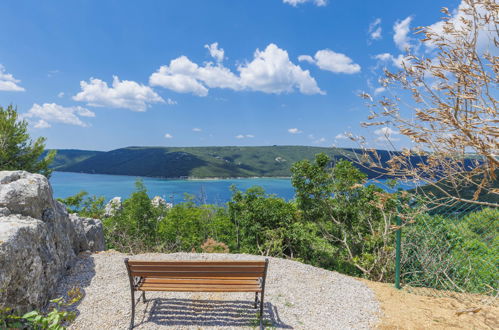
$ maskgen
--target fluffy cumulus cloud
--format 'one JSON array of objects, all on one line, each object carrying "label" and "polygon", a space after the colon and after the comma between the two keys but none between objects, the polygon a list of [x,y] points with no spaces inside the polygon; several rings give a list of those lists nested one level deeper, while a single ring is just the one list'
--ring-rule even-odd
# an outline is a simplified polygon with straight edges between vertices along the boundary
[{"label": "fluffy cumulus cloud", "polygon": [[192,131],[197,132],[202,132],[202,129],[200,128],[193,128]]},{"label": "fluffy cumulus cloud", "polygon": [[95,117],[95,113],[81,106],[67,107],[62,106],[55,103],[45,103],[41,105],[35,103],[32,107],[23,117],[28,118],[38,119],[38,122],[33,126],[36,128],[47,128],[51,126],[50,123],[59,123],[79,126],[88,128],[89,124],[83,121],[80,117]]},{"label": "fluffy cumulus cloud", "polygon": [[299,5],[299,4],[303,4],[309,2],[314,4],[317,6],[323,6],[327,5],[327,0],[283,0],[283,3],[289,4],[295,7]]},{"label": "fluffy cumulus cloud", "polygon": [[378,40],[382,38],[381,18],[376,18],[369,26],[368,32],[369,34],[369,38],[372,40]]},{"label": "fluffy cumulus cloud", "polygon": [[340,133],[336,135],[335,138],[337,140],[345,140],[349,138],[350,137],[346,134],[344,133]]},{"label": "fluffy cumulus cloud", "polygon": [[374,131],[374,134],[378,137],[374,140],[377,142],[397,141],[400,140],[396,135],[400,135],[400,132],[389,127],[385,126]]},{"label": "fluffy cumulus cloud", "polygon": [[6,72],[4,66],[0,64],[0,91],[13,91],[17,92],[26,90],[23,87],[19,86],[20,80],[16,79],[15,79],[13,75]]},{"label": "fluffy cumulus cloud", "polygon": [[296,89],[305,94],[324,94],[318,86],[314,78],[311,78],[309,70],[304,70],[290,61],[287,51],[281,49],[274,44],[269,44],[264,51],[256,50],[252,61],[244,65],[239,66],[240,76],[242,85],[252,90],[278,94],[286,92],[291,92]]},{"label": "fluffy cumulus cloud", "polygon": [[218,62],[222,62],[224,58],[224,50],[220,48],[218,48],[218,42],[215,42],[209,45],[205,45],[204,47],[208,49],[211,56]]},{"label": "fluffy cumulus cloud", "polygon": [[288,131],[290,134],[299,134],[303,132],[297,128],[289,128]]},{"label": "fluffy cumulus cloud", "polygon": [[408,48],[412,48],[411,41],[412,40],[409,36],[410,28],[410,24],[413,18],[410,16],[401,21],[397,20],[393,26],[394,34],[393,39],[396,45],[400,50],[404,51]]},{"label": "fluffy cumulus cloud", "polygon": [[298,57],[299,61],[305,61],[317,65],[320,69],[329,71],[335,73],[341,73],[352,74],[357,73],[361,71],[361,66],[353,62],[353,60],[344,54],[335,52],[327,49],[317,51],[313,58],[308,55],[302,55]]},{"label": "fluffy cumulus cloud", "polygon": [[98,107],[124,108],[129,110],[143,112],[153,103],[164,103],[164,100],[148,86],[143,85],[133,81],[124,80],[122,81],[115,75],[111,87],[104,81],[92,77],[89,82],[83,81],[80,82],[81,90],[77,95],[73,96],[73,100],[87,103],[88,105]]},{"label": "fluffy cumulus cloud", "polygon": [[172,139],[173,137],[171,134],[167,133],[163,136],[167,139]]},{"label": "fluffy cumulus cloud", "polygon": [[[273,44],[269,44],[263,52],[257,49],[252,61],[242,64],[237,67],[239,74],[233,72],[221,63],[208,62],[201,66],[193,62],[187,56],[181,56],[171,61],[169,65],[161,66],[158,71],[152,74],[149,79],[150,85],[163,87],[179,93],[190,93],[200,96],[207,96],[210,88],[222,88],[236,90],[250,90],[276,94],[292,92],[298,90],[304,94],[323,94],[316,82],[310,75],[309,70],[304,70],[290,61],[287,52]],[[218,49],[218,43],[215,48]]]}]

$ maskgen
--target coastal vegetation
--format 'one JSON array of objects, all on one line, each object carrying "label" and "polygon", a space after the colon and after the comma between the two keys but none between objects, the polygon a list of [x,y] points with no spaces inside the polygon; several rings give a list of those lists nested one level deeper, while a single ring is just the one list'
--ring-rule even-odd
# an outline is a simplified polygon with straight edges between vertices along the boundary
[{"label": "coastal vegetation", "polygon": [[44,156],[45,144],[46,139],[42,137],[37,138],[34,142],[29,135],[27,129],[28,124],[26,120],[20,119],[17,110],[14,106],[10,105],[6,108],[0,107],[0,170],[25,170],[34,173],[39,173],[49,177],[53,169],[49,167],[56,154],[56,150],[46,152]]},{"label": "coastal vegetation", "polygon": [[[260,187],[254,187],[242,192],[232,187],[232,198],[225,206],[197,204],[195,196],[186,195],[184,201],[170,207],[152,204],[144,185],[138,181],[134,192],[112,216],[104,217],[104,200],[82,194],[62,200],[72,211],[84,216],[102,217],[108,248],[128,253],[155,252],[218,252],[245,253],[293,259],[324,268],[377,281],[392,282],[394,278],[396,216],[405,216],[413,222],[404,226],[404,272],[412,276],[411,281],[434,287],[442,275],[437,270],[444,260],[453,260],[451,274],[459,287],[471,292],[481,292],[494,283],[496,276],[493,268],[483,267],[484,257],[493,255],[497,249],[497,233],[499,226],[499,210],[485,209],[463,214],[457,227],[455,217],[450,214],[437,215],[424,212],[425,208],[414,201],[414,195],[403,191],[388,193],[374,185],[366,185],[367,176],[345,159],[331,165],[331,160],[326,154],[318,154],[314,161],[303,160],[292,165],[292,183],[295,189],[295,199],[290,201],[268,194]],[[424,264],[414,262],[414,254],[428,251]],[[470,280],[469,267],[482,270]],[[433,273],[428,271],[430,256],[435,263]],[[485,222],[489,230],[484,235],[482,226]],[[413,200],[413,207],[406,207]],[[437,237],[428,233],[438,233]]]}]

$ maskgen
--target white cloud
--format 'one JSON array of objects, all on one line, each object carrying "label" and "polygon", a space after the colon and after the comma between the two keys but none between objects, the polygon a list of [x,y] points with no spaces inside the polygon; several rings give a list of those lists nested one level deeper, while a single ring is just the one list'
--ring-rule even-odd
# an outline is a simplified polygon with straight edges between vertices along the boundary
[{"label": "white cloud", "polygon": [[200,132],[203,130],[200,128],[193,128],[192,131],[196,132]]},{"label": "white cloud", "polygon": [[313,143],[318,144],[326,142],[326,139],[323,137],[322,137],[314,141],[313,142]]},{"label": "white cloud", "polygon": [[237,139],[252,138],[256,137],[255,136],[251,134],[245,134],[247,135],[241,134],[238,135],[234,137]]},{"label": "white cloud", "polygon": [[291,92],[298,88],[302,94],[325,94],[317,85],[315,79],[311,77],[308,70],[304,70],[292,63],[289,59],[288,53],[274,44],[269,44],[264,51],[256,50],[253,61],[244,65],[238,67],[240,74],[242,85],[249,89],[261,92],[278,94],[286,92]]},{"label": "white cloud", "polygon": [[50,128],[52,126],[49,123],[42,119],[40,119],[34,126],[34,128],[38,128],[42,129],[46,128]]},{"label": "white cloud", "polygon": [[308,70],[303,70],[289,60],[288,53],[273,44],[269,44],[264,51],[256,50],[252,61],[238,66],[239,76],[220,63],[216,64],[209,62],[201,66],[193,62],[185,56],[181,56],[171,61],[169,65],[162,66],[154,73],[150,77],[149,81],[152,86],[160,86],[181,93],[192,93],[199,96],[204,96],[208,95],[209,88],[225,88],[235,90],[250,90],[276,94],[293,92],[297,88],[302,94],[324,94],[317,85],[315,79],[311,77]]},{"label": "white cloud", "polygon": [[160,86],[174,91],[180,93],[192,93],[199,96],[204,96],[208,95],[208,87],[215,88],[215,87],[224,88],[238,89],[238,78],[228,69],[220,65],[215,66],[212,62],[206,63],[204,67],[200,67],[185,56],[181,56],[171,61],[169,65],[161,66],[159,70],[151,75],[149,81],[152,86]]},{"label": "white cloud", "polygon": [[305,61],[317,65],[320,69],[330,71],[336,73],[341,73],[352,74],[357,73],[361,71],[361,66],[353,62],[353,60],[347,56],[341,53],[337,53],[333,51],[328,49],[327,49],[317,51],[313,58],[308,55],[302,55],[298,57],[299,61]]},{"label": "white cloud", "polygon": [[205,45],[204,47],[208,49],[212,57],[218,61],[216,62],[222,62],[224,58],[224,50],[220,48],[218,48],[218,42],[216,42],[209,45]]},{"label": "white cloud", "polygon": [[[380,61],[386,62],[390,62],[395,66],[399,68],[403,68],[403,64],[406,57],[402,54],[400,54],[396,57],[389,53],[383,53],[381,54],[375,55],[374,58]],[[405,60],[406,64],[408,64],[409,60]]]},{"label": "white cloud", "polygon": [[95,78],[90,78],[89,82],[81,81],[80,84],[82,91],[73,97],[73,100],[84,102],[91,106],[102,107],[123,108],[141,112],[146,110],[152,103],[164,103],[165,101],[149,87],[138,83],[134,81],[125,80],[121,81],[117,76],[113,76],[113,80],[112,87],[109,87],[106,82]]},{"label": "white cloud", "polygon": [[398,138],[394,136],[401,134],[399,133],[401,132],[397,131],[385,126],[374,131],[374,133],[377,137],[375,141],[378,142],[396,141],[401,140]]},{"label": "white cloud", "polygon": [[167,139],[172,139],[173,137],[171,134],[167,133],[163,136]]},{"label": "white cloud", "polygon": [[59,92],[61,93],[58,93],[57,97],[58,95],[58,98],[63,98],[65,94],[64,92]]},{"label": "white cloud", "polygon": [[166,103],[170,105],[176,105],[177,103],[178,102],[170,98],[167,98]]},{"label": "white cloud", "polygon": [[379,87],[375,89],[374,92],[375,95],[385,92],[386,88],[384,87]]},{"label": "white cloud", "polygon": [[346,134],[342,133],[338,134],[335,137],[335,139],[340,140],[348,139],[349,138]]},{"label": "white cloud", "polygon": [[327,5],[327,0],[283,0],[283,3],[289,4],[295,7],[300,4],[305,4],[303,3],[311,2],[315,4],[317,6],[323,6]]},{"label": "white cloud", "polygon": [[289,133],[294,134],[299,134],[303,132],[297,128],[289,128],[288,131]]},{"label": "white cloud", "polygon": [[15,79],[13,75],[6,72],[4,66],[0,64],[0,91],[25,91],[24,87],[19,86],[20,80],[16,79]]},{"label": "white cloud", "polygon": [[381,18],[376,18],[369,26],[368,32],[371,40],[378,40],[382,38],[382,29],[380,25],[381,23]]},{"label": "white cloud", "polygon": [[393,39],[395,43],[400,50],[404,51],[408,48],[412,47],[411,43],[411,39],[408,35],[410,31],[410,24],[413,18],[410,16],[401,21],[397,20],[395,23],[393,28],[394,32],[394,36]]},{"label": "white cloud", "polygon": [[89,126],[87,122],[82,121],[80,117],[95,117],[95,113],[87,109],[80,106],[66,107],[53,103],[45,103],[41,105],[35,103],[32,107],[23,117],[28,118],[36,118],[40,120],[35,125],[36,128],[45,128],[50,127],[50,122],[67,124],[85,127]]},{"label": "white cloud", "polygon": [[[496,23],[493,18],[486,24],[479,29],[477,40],[477,47],[480,52],[487,50],[496,57],[498,52],[498,47],[494,44],[494,40],[497,39],[497,32]],[[453,25],[458,31],[461,30],[464,25],[463,19],[473,20],[472,16],[465,12],[470,6],[463,0],[459,5],[457,9],[453,10],[451,16],[447,22]],[[440,21],[429,26],[432,31],[440,35],[444,34],[445,21]],[[486,12],[485,7],[476,5],[477,13],[484,16]],[[454,37],[448,34],[445,38],[451,41]],[[435,47],[429,42],[425,43],[430,49]]]}]

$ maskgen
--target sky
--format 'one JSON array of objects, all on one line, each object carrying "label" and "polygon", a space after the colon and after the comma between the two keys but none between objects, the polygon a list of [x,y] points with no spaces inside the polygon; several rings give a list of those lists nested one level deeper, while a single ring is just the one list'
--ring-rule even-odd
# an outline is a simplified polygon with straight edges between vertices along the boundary
[{"label": "sky", "polygon": [[382,148],[387,138],[404,143],[397,130],[386,127],[362,128],[359,123],[366,120],[369,110],[358,95],[362,90],[378,96],[385,92],[377,82],[384,67],[396,71],[406,48],[417,48],[419,42],[412,32],[414,27],[432,25],[440,20],[442,6],[454,10],[461,4],[459,0],[377,1],[355,0],[192,0],[146,1],[61,0],[57,1],[4,1],[0,3],[0,106],[14,105],[28,123],[32,137],[45,136],[49,148],[109,150],[127,146],[151,146],[300,145],[352,147],[346,133],[365,136],[371,145]]}]

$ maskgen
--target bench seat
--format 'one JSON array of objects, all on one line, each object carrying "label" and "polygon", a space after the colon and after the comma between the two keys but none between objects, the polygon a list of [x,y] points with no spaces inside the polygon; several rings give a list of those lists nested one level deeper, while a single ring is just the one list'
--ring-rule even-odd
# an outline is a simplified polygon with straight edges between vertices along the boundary
[{"label": "bench seat", "polygon": [[268,263],[268,258],[264,261],[141,261],[125,259],[130,282],[132,301],[132,315],[131,326],[133,328],[135,308],[135,298],[134,294],[137,290],[142,292],[142,299],[145,303],[145,291],[195,292],[255,292],[255,309],[260,299],[260,321],[262,327],[263,307],[263,300]]}]

